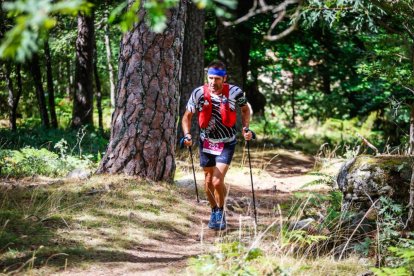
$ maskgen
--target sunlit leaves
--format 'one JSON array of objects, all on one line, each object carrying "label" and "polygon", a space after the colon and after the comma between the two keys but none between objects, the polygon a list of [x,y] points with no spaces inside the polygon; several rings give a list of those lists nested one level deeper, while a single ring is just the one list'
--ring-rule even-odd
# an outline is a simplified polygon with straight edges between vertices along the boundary
[{"label": "sunlit leaves", "polygon": [[167,15],[166,17],[167,10],[173,7],[177,4],[179,0],[167,0],[163,1],[151,0],[145,2],[144,7],[148,12],[147,22],[148,22],[153,31],[159,33],[161,32],[166,28],[167,24]]},{"label": "sunlit leaves", "polygon": [[87,12],[90,8],[92,6],[83,0],[76,0],[55,2],[51,0],[19,0],[14,2],[6,2],[3,7],[3,9],[8,11],[8,17],[15,18],[15,24],[13,28],[7,32],[3,41],[0,47],[0,58],[13,58],[19,61],[22,61],[31,57],[32,53],[37,51],[39,35],[55,26],[57,22],[53,15],[60,14],[68,14],[75,15],[77,12],[82,11]]},{"label": "sunlit leaves", "polygon": [[137,14],[141,4],[139,0],[137,0],[131,4],[129,8],[128,5],[128,1],[124,1],[113,10],[110,15],[108,21],[108,23],[113,24],[117,24],[123,33],[131,29],[133,25],[139,21]]},{"label": "sunlit leaves", "polygon": [[[148,0],[146,1],[136,0],[129,5],[127,0],[123,2],[112,11],[108,21],[109,23],[118,25],[122,32],[125,32],[131,30],[134,24],[138,23],[142,19],[137,16],[138,11],[142,5],[149,15],[146,18],[146,22],[154,32],[158,33],[163,32],[167,25],[167,14],[168,10],[178,5],[179,0],[166,0],[162,1],[158,0]],[[225,8],[235,9],[237,5],[237,0],[194,0],[193,3],[200,9],[213,9],[216,13],[217,16],[224,16],[228,17],[229,15]]]},{"label": "sunlit leaves", "polygon": [[[38,50],[39,37],[57,24],[55,17],[57,14],[74,15],[81,11],[86,12],[93,6],[85,0],[63,0],[59,1],[47,0],[17,0],[17,1],[5,3],[3,8],[8,11],[8,16],[15,19],[13,28],[7,32],[0,47],[0,58],[10,58],[22,61],[31,57],[32,53]],[[179,0],[152,0],[140,1],[142,0],[129,1],[125,0],[112,11],[108,19],[109,23],[117,25],[124,32],[131,30],[134,25],[142,19],[138,17],[138,11],[143,7],[147,12],[146,21],[153,31],[160,33],[167,27],[167,16],[168,10],[178,5]],[[234,9],[237,4],[237,0],[193,0],[199,9],[203,8],[214,9],[218,16],[228,16],[227,9]]]},{"label": "sunlit leaves", "polygon": [[313,25],[320,20],[326,23],[332,28],[335,24],[340,24],[342,19],[348,17],[352,17],[351,25],[353,26],[355,30],[362,30],[363,28],[367,28],[372,31],[376,31],[378,27],[374,23],[373,15],[378,14],[384,14],[381,8],[373,4],[368,0],[332,0],[328,1],[316,0],[309,0],[306,6],[305,6],[301,15],[303,25],[308,27]]}]

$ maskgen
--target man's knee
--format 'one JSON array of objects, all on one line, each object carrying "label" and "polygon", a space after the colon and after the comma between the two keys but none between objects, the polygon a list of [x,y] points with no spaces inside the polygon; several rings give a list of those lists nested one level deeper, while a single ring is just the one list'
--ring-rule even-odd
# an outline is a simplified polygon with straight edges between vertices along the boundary
[{"label": "man's knee", "polygon": [[205,177],[205,182],[206,186],[211,186],[213,183],[213,171],[207,170],[204,171]]},{"label": "man's knee", "polygon": [[223,183],[224,181],[220,178],[222,177],[218,177],[214,176],[212,178],[212,183],[215,188],[222,186],[225,183]]}]

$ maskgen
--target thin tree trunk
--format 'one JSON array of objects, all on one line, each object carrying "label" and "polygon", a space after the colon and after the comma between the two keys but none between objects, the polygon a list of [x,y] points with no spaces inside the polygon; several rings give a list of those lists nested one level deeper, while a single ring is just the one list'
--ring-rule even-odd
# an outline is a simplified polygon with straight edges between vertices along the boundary
[{"label": "thin tree trunk", "polygon": [[33,54],[31,61],[29,62],[29,66],[30,72],[32,76],[38,102],[39,109],[41,120],[43,126],[48,128],[50,126],[48,113],[46,105],[46,101],[42,81],[41,71],[40,68],[39,59],[37,54]]},{"label": "thin tree trunk", "polygon": [[13,84],[13,81],[11,75],[11,69],[10,62],[6,61],[4,65],[6,82],[7,83],[8,95],[9,116],[9,123],[10,129],[14,131],[15,130],[17,129],[16,124],[16,118],[13,113],[13,107],[15,95]]},{"label": "thin tree trunk", "polygon": [[80,13],[78,15],[78,36],[76,42],[76,57],[75,80],[72,120],[71,127],[76,128],[85,125],[93,125],[93,60],[94,38],[94,17],[92,11],[90,16]]},{"label": "thin tree trunk", "polygon": [[[249,54],[251,43],[251,32],[252,34],[251,24],[244,23],[233,26],[225,27],[219,19],[217,25],[218,56],[223,61],[224,61],[227,67],[228,77],[228,82],[239,86],[243,91],[246,87],[245,86],[247,77]],[[236,17],[246,14],[248,10],[252,7],[254,1],[248,0],[238,1],[238,5],[236,13]],[[240,130],[242,125],[241,118],[241,113],[239,108],[237,108],[237,118],[236,127]]]},{"label": "thin tree trunk", "polygon": [[101,84],[98,71],[97,62],[97,51],[96,42],[95,40],[94,47],[94,63],[93,61],[94,74],[96,90],[96,102],[98,113],[98,121],[99,129],[103,131],[103,120],[102,103],[102,99]]},{"label": "thin tree trunk", "polygon": [[[406,228],[407,227],[411,229],[414,229],[414,164],[413,162],[412,169],[412,174],[410,184],[409,207],[408,205],[409,212],[406,224]],[[414,103],[411,104],[410,121],[410,131],[409,136],[410,134],[409,145],[409,154],[412,155],[414,154]],[[411,57],[412,75],[414,78],[414,43],[413,41],[411,48]]]},{"label": "thin tree trunk", "polygon": [[105,28],[104,36],[106,52],[108,71],[109,75],[110,87],[110,100],[111,108],[115,108],[115,99],[116,97],[115,92],[116,94],[115,88],[115,84],[114,69],[112,61],[113,60],[111,47],[110,40],[110,31],[108,22],[108,11],[105,12],[106,23],[104,28]]},{"label": "thin tree trunk", "polygon": [[52,62],[48,38],[46,38],[45,41],[44,45],[45,55],[46,68],[47,76],[47,85],[48,95],[49,109],[51,120],[51,124],[52,128],[58,128],[58,123],[56,114],[55,103],[55,96],[53,80],[52,66],[51,63]]},{"label": "thin tree trunk", "polygon": [[291,125],[292,127],[296,127],[296,108],[295,104],[296,106],[295,99],[295,89],[292,89],[291,98],[291,107],[292,111],[291,120]]},{"label": "thin tree trunk", "polygon": [[414,163],[412,166],[412,173],[410,183],[409,201],[408,210],[409,210],[408,217],[406,223],[406,228],[410,229],[414,229]]},{"label": "thin tree trunk", "polygon": [[[174,176],[175,166],[176,122],[178,110],[184,30],[186,7],[186,1],[179,1],[176,7],[167,12],[167,27],[162,34],[157,34],[149,30],[145,23],[146,11],[141,8],[137,16],[143,20],[135,25],[134,29],[123,36],[120,49],[119,67],[117,91],[117,100],[112,119],[112,125],[110,143],[98,169],[98,173],[124,173],[158,181],[162,180],[171,182]],[[147,1],[141,1],[142,6]]]},{"label": "thin tree trunk", "polygon": [[[205,15],[204,10],[200,10],[190,1],[187,8],[187,18],[185,28],[183,51],[182,71],[180,97],[179,122],[177,132],[177,140],[184,135],[181,126],[182,117],[186,109],[186,105],[191,94],[194,88],[203,84],[204,82],[204,29]],[[194,143],[197,143],[199,136],[198,120],[193,118],[191,129],[192,138]]]},{"label": "thin tree trunk", "polygon": [[17,109],[21,94],[22,90],[21,73],[21,65],[19,64],[16,65],[17,87],[17,89],[15,89],[11,75],[11,63],[7,61],[5,63],[5,73],[8,90],[9,96],[8,95],[9,115],[9,126],[12,131],[16,131],[17,129]]},{"label": "thin tree trunk", "polygon": [[73,88],[74,86],[73,81],[73,77],[71,67],[72,69],[71,62],[68,58],[66,61],[66,72],[67,82],[66,93],[68,98],[71,99],[73,98]]}]

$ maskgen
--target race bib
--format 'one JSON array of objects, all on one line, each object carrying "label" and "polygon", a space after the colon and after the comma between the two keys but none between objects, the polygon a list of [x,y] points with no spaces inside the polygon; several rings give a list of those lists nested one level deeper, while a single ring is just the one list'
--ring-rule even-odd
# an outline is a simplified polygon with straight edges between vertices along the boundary
[{"label": "race bib", "polygon": [[215,155],[219,155],[222,153],[224,146],[224,142],[220,142],[216,143],[212,142],[207,139],[206,138],[203,142],[203,152]]}]

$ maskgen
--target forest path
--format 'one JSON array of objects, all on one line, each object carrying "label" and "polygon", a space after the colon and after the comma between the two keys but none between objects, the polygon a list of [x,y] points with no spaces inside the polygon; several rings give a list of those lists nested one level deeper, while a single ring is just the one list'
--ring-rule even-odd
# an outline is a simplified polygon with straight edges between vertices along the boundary
[{"label": "forest path", "polygon": [[[150,241],[146,244],[130,248],[128,254],[114,258],[98,260],[85,267],[73,268],[57,274],[65,275],[163,275],[186,274],[186,268],[189,258],[217,250],[215,244],[225,241],[236,241],[241,235],[243,230],[243,237],[249,236],[253,237],[255,232],[252,214],[250,173],[245,153],[239,153],[234,162],[226,177],[226,183],[229,187],[227,218],[229,227],[224,231],[212,231],[207,228],[210,210],[204,197],[203,184],[203,174],[196,164],[197,170],[196,175],[200,197],[203,198],[199,204],[195,201],[193,176],[189,161],[178,161],[178,170],[182,170],[176,182],[181,187],[183,195],[193,208],[191,215],[192,226],[188,233],[171,232],[170,237]],[[306,190],[322,191],[331,189],[325,185],[312,185],[305,187],[309,183],[318,180],[320,176],[308,174],[314,169],[315,159],[312,157],[296,151],[279,150],[276,152],[252,152],[253,181],[254,181],[259,228],[263,229],[279,217],[276,206],[292,200],[294,192]]]}]

